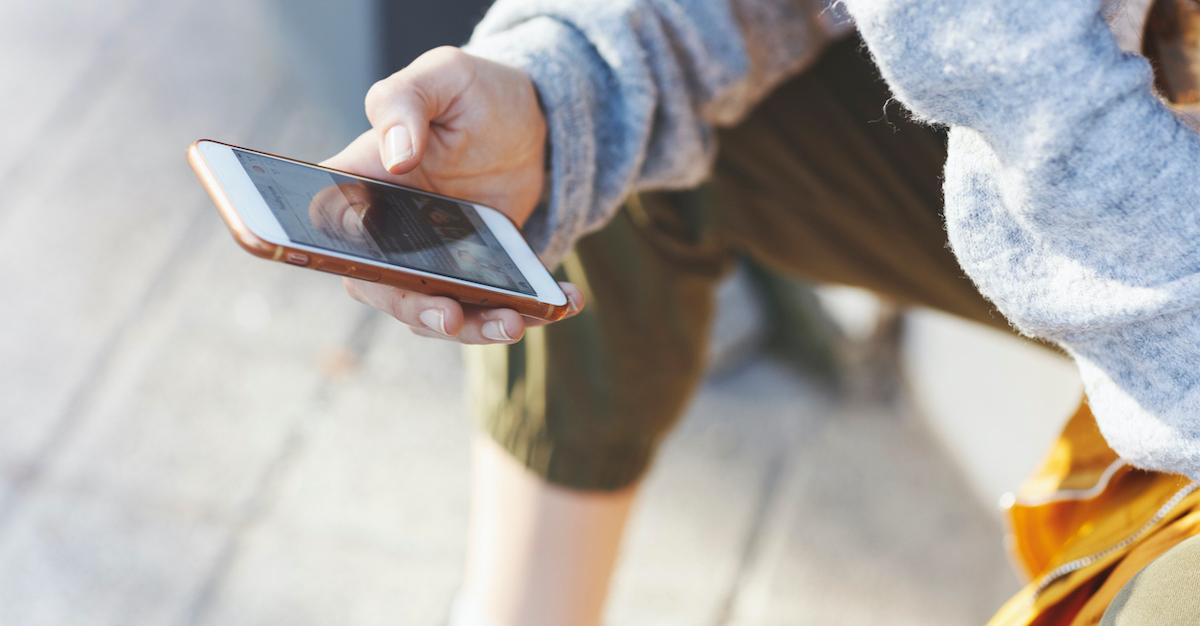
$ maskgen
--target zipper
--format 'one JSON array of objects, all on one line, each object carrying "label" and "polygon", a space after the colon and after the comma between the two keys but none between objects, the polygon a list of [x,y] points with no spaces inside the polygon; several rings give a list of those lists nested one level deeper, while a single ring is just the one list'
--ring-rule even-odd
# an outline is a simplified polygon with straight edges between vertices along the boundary
[{"label": "zipper", "polygon": [[1105,491],[1117,471],[1129,464],[1119,459],[1110,464],[1092,486],[1086,488],[1068,489],[1061,489],[1047,495],[1036,497],[1021,497],[1011,492],[1004,494],[1000,500],[1000,509],[1006,509],[1013,506],[1034,507],[1061,502],[1086,500],[1094,498]]},{"label": "zipper", "polygon": [[1118,543],[1095,553],[1081,557],[1063,564],[1044,575],[1040,580],[1033,594],[1035,598],[1045,591],[1049,586],[1066,576],[1083,568],[1087,567],[1113,553],[1128,547],[1146,535],[1174,509],[1181,501],[1200,487],[1200,483],[1192,482],[1179,490],[1158,509],[1153,516],[1133,533]]}]

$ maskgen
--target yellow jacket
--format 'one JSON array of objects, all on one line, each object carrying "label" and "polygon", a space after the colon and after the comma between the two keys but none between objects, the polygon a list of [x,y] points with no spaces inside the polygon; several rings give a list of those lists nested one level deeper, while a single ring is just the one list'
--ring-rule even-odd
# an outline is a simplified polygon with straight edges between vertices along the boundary
[{"label": "yellow jacket", "polygon": [[1200,485],[1180,476],[1138,470],[1123,463],[1105,442],[1086,403],[1069,421],[1044,463],[1005,504],[1010,524],[1009,548],[1031,582],[1005,604],[988,624],[992,626],[1098,625],[1105,610],[1122,586],[1154,559],[1186,538],[1200,534]]}]

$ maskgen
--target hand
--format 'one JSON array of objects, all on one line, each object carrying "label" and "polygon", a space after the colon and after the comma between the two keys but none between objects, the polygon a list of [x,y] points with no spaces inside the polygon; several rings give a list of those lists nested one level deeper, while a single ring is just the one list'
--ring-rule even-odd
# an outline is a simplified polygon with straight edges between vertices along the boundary
[{"label": "hand", "polygon": [[[373,127],[324,164],[328,167],[475,201],[499,209],[520,226],[528,219],[540,198],[545,179],[546,123],[530,79],[520,70],[475,57],[455,48],[445,47],[427,52],[406,68],[375,84],[366,95],[366,113]],[[451,298],[430,296],[376,283],[345,278],[345,288],[352,297],[396,317],[419,335],[455,339],[464,343],[511,343],[521,339],[526,327],[545,322],[524,317],[512,310],[465,307]],[[574,314],[583,308],[583,296],[575,286],[563,283]]]}]

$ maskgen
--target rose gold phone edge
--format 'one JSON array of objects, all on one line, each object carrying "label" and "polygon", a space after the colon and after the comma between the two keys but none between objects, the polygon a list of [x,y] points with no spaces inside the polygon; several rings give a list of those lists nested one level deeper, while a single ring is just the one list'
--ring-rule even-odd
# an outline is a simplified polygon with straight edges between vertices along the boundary
[{"label": "rose gold phone edge", "polygon": [[[206,142],[259,154],[358,178],[374,179],[259,150],[251,149],[211,139],[197,139],[187,149],[187,160],[237,243],[250,254],[265,259],[307,269],[376,282],[429,295],[449,297],[465,304],[498,308],[510,308],[524,315],[550,321],[560,320],[569,313],[569,304],[553,305],[534,298],[521,297],[485,288],[462,284],[429,276],[409,273],[402,268],[369,266],[376,274],[348,274],[357,268],[343,259],[308,249],[299,249],[266,241],[249,229],[231,202],[200,152],[199,145]],[[302,258],[312,259],[304,264],[289,262],[288,258]],[[474,204],[464,200],[431,194],[458,202]]]}]

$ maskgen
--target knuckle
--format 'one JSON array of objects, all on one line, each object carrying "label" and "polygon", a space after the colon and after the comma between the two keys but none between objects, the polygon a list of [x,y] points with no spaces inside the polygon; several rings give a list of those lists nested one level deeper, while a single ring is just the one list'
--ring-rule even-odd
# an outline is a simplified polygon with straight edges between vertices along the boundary
[{"label": "knuckle", "polygon": [[432,49],[426,53],[427,58],[441,66],[456,66],[465,65],[468,61],[469,55],[460,48],[455,46],[448,45],[444,45]]},{"label": "knuckle", "polygon": [[369,119],[375,119],[395,97],[396,90],[395,81],[395,75],[376,82],[369,89],[364,100],[364,105],[366,113]]},{"label": "knuckle", "polygon": [[364,100],[364,107],[368,118],[374,125],[383,124],[398,110],[409,108],[416,110],[429,108],[432,100],[436,100],[428,90],[437,92],[447,85],[464,84],[474,77],[476,66],[471,55],[455,46],[440,46],[424,53],[408,66],[385,78],[374,83],[368,90]]},{"label": "knuckle", "polygon": [[426,52],[427,58],[421,60],[425,63],[428,63],[429,67],[435,69],[439,74],[448,78],[443,84],[450,85],[460,85],[468,83],[474,78],[478,67],[473,56],[460,48],[452,46],[442,46]]}]

